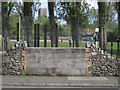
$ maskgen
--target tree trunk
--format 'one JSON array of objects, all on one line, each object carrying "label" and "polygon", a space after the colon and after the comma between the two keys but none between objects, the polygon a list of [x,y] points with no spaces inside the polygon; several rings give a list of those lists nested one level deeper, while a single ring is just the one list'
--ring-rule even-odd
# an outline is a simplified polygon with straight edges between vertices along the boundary
[{"label": "tree trunk", "polygon": [[73,47],[77,46],[76,45],[76,18],[74,17],[73,16],[71,25],[72,29],[72,35]]},{"label": "tree trunk", "polygon": [[51,47],[55,47],[56,39],[55,34],[56,30],[54,18],[54,2],[48,2],[49,13],[50,25],[50,33],[51,43]]},{"label": "tree trunk", "polygon": [[107,49],[107,34],[105,28],[103,28],[103,50],[106,51]]},{"label": "tree trunk", "polygon": [[6,50],[7,50],[8,46],[7,38],[8,32],[8,26],[7,28],[8,24],[8,13],[7,6],[7,2],[2,2],[2,47],[3,51]]},{"label": "tree trunk", "polygon": [[[70,10],[71,14],[70,18],[71,16],[71,31],[72,37],[73,47],[77,46],[75,45],[76,43],[75,44],[76,39],[75,34],[76,36],[76,20],[74,16],[75,16],[75,7],[72,7],[74,8]],[[72,6],[74,6],[74,2],[72,2]]]},{"label": "tree trunk", "polygon": [[32,14],[32,4],[34,3],[30,2],[24,2],[24,25],[23,23],[24,27],[23,25],[24,29],[24,40],[27,41],[27,45],[28,47],[32,47],[33,45],[33,40],[32,27],[32,21],[33,23]]},{"label": "tree trunk", "polygon": [[120,0],[118,3],[118,35],[120,35]]},{"label": "tree trunk", "polygon": [[80,38],[79,27],[79,17],[77,17],[76,20],[76,36],[75,34],[76,38],[76,47],[79,47],[80,42]]},{"label": "tree trunk", "polygon": [[76,47],[79,47],[80,45],[80,37],[79,24],[79,7],[80,9],[79,5],[80,7],[80,2],[76,2],[77,11],[76,24],[76,30],[75,28],[76,33],[75,31],[76,35],[75,34],[76,42],[75,40],[76,43]]},{"label": "tree trunk", "polygon": [[[0,1],[0,36],[2,33],[2,13],[1,10],[2,12],[1,8],[2,6]],[[2,42],[1,45],[0,50],[2,50]],[[0,40],[1,42],[1,38]]]},{"label": "tree trunk", "polygon": [[105,27],[105,2],[98,2],[98,6],[99,8],[98,12],[99,16],[99,45],[101,49],[105,51],[107,49],[106,45],[107,47],[106,43],[107,44],[106,34]]},{"label": "tree trunk", "polygon": [[[72,31],[71,29],[72,33],[71,31],[72,34],[73,46],[74,48],[74,46],[79,47],[80,45],[80,36],[79,23],[79,15],[78,11],[79,13],[80,3],[78,2],[76,2],[76,6],[75,8],[74,6],[72,11],[71,9],[71,15],[72,13],[71,18],[71,25]],[[76,7],[77,7],[77,12],[74,11],[76,11]],[[72,3],[73,5],[75,4],[73,3]],[[75,16],[76,15],[78,16]]]},{"label": "tree trunk", "polygon": [[71,31],[72,38],[73,46],[73,48],[75,44],[73,43],[75,42],[74,37],[75,36],[74,33],[74,24],[72,22],[71,26],[72,30]]}]

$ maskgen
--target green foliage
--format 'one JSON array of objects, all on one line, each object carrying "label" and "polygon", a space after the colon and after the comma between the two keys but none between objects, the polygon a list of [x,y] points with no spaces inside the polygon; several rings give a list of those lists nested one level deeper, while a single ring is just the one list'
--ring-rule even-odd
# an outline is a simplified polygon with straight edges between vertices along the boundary
[{"label": "green foliage", "polygon": [[[34,24],[40,24],[40,36],[44,36],[44,26],[47,25],[47,35],[50,36],[50,28],[49,19],[44,15],[40,15],[38,19],[38,20],[35,21]],[[71,32],[70,25],[66,24],[68,25],[58,25],[58,35],[61,36],[70,36],[71,34]]]},{"label": "green foliage", "polygon": [[89,23],[89,28],[94,29],[97,27],[98,27],[98,10],[93,7],[90,9],[89,15],[89,19],[90,25]]},{"label": "green foliage", "polygon": [[10,41],[9,44],[8,48],[12,48],[12,46],[17,42],[13,41]]},{"label": "green foliage", "polygon": [[59,36],[62,36],[67,37],[71,36],[71,30],[70,25],[66,24],[68,25],[59,25],[58,27],[59,33],[58,31]]},{"label": "green foliage", "polygon": [[12,8],[12,12],[16,12],[16,11],[20,14],[22,15],[24,10],[24,8],[23,4],[19,3],[19,4],[16,2],[15,1],[13,5],[15,6]]},{"label": "green foliage", "polygon": [[[113,42],[113,54],[118,56],[116,57],[119,58],[120,58],[120,53],[118,53],[117,44],[117,42]],[[108,42],[107,45],[107,50],[109,54],[111,51],[111,42]]]},{"label": "green foliage", "polygon": [[119,35],[118,30],[118,25],[115,23],[111,23],[110,25],[111,29],[110,27],[111,31],[108,31],[107,35],[107,39],[109,42],[112,41],[116,41],[116,39],[117,39]]},{"label": "green foliage", "polygon": [[38,22],[42,25],[49,24],[49,19],[44,15],[40,15],[38,18],[39,21]]},{"label": "green foliage", "polygon": [[56,4],[56,8],[55,9],[57,13],[57,18],[61,19],[65,19],[63,20],[67,21],[68,24],[72,24],[73,21],[74,23],[74,17],[75,19],[78,15],[80,18],[80,25],[84,24],[82,23],[89,19],[87,17],[89,13],[89,6],[86,2],[80,3],[82,2],[59,2]]},{"label": "green foliage", "polygon": [[50,28],[49,19],[44,15],[40,15],[38,18],[38,20],[34,21],[34,24],[40,24],[40,36],[44,36],[44,26],[47,25],[47,33],[49,37],[50,35]]},{"label": "green foliage", "polygon": [[21,76],[26,76],[26,73],[22,73]]},{"label": "green foliage", "polygon": [[17,24],[19,20],[18,21],[19,17],[17,14],[18,13],[14,13],[10,15],[9,18],[9,37],[12,39],[16,39],[17,35]]}]

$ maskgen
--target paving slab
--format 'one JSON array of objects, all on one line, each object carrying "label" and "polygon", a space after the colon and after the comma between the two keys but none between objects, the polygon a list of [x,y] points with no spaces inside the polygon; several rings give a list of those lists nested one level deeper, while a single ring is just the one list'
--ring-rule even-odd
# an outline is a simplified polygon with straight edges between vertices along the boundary
[{"label": "paving slab", "polygon": [[2,85],[3,89],[5,87],[13,87],[11,88],[16,87],[112,87],[110,88],[118,87],[118,77],[82,77],[84,76],[79,77],[63,76],[2,76]]}]

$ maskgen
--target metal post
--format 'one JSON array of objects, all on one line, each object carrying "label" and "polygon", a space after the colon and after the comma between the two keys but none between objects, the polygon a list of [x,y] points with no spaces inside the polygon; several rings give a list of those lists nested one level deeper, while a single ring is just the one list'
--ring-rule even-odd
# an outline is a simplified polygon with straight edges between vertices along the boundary
[{"label": "metal post", "polygon": [[34,47],[36,47],[36,24],[34,24]]},{"label": "metal post", "polygon": [[44,28],[44,47],[47,47],[47,31],[46,28],[47,30],[47,25],[45,25]]},{"label": "metal post", "polygon": [[19,42],[21,39],[20,40],[21,36],[21,33],[20,26],[21,28],[20,21],[21,23],[20,19],[20,15],[19,17]]},{"label": "metal post", "polygon": [[39,24],[37,24],[37,47],[39,47],[39,42],[40,38],[39,33]]},{"label": "metal post", "polygon": [[19,23],[17,23],[17,41],[19,41]]},{"label": "metal post", "polygon": [[120,51],[119,49],[120,49],[119,45],[119,41],[117,43],[118,53],[119,55]]},{"label": "metal post", "polygon": [[58,47],[58,27],[56,23],[55,27],[56,25],[56,42],[55,45],[56,43],[55,47]]},{"label": "metal post", "polygon": [[113,54],[113,42],[111,42],[111,57]]}]

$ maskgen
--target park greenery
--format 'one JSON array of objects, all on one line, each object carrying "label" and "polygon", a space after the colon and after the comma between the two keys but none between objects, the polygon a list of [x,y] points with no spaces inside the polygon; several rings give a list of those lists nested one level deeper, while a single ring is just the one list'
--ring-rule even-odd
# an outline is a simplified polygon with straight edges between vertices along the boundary
[{"label": "park greenery", "polygon": [[[97,33],[99,40],[99,47],[105,51],[110,48],[107,42],[109,42],[114,41],[114,43],[120,34],[120,2],[98,2],[98,9],[91,7],[90,9],[90,5],[85,1],[83,2],[48,2],[48,8],[49,16],[43,15],[41,15],[40,11],[41,7],[41,3],[39,2],[25,2],[21,3],[15,2],[2,2],[2,23],[2,28],[3,46],[3,50],[6,50],[8,47],[8,40],[15,39],[17,39],[17,23],[19,23],[19,15],[21,18],[21,39],[27,41],[28,48],[29,47],[33,47],[34,43],[33,41],[34,37],[34,24],[39,24],[40,26],[40,39],[44,39],[44,35],[45,33],[44,31],[46,26],[47,39],[51,39],[51,43],[48,44],[52,47],[59,47],[61,43],[58,43],[58,38],[59,36],[64,37],[72,37],[73,42],[72,47],[81,47],[83,46],[81,42],[82,40],[82,31],[83,33],[85,29],[92,29],[99,28],[99,33]],[[63,24],[58,21],[62,20],[66,21],[66,24]],[[37,18],[35,14],[38,12],[38,16]],[[66,43],[65,46],[66,48]]]}]

